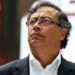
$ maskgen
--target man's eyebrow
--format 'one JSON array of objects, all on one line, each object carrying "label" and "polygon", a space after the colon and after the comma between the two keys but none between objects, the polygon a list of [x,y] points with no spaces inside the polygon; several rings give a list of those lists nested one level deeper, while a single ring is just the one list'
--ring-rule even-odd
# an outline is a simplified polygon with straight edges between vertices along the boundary
[{"label": "man's eyebrow", "polygon": [[38,17],[31,17],[30,20],[33,19],[38,19]]},{"label": "man's eyebrow", "polygon": [[48,16],[41,16],[41,18],[47,18],[52,19]]}]

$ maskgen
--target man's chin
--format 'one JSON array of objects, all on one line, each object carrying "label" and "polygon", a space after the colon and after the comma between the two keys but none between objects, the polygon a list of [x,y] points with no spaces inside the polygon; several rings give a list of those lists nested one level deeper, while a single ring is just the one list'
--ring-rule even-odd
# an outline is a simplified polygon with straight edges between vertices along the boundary
[{"label": "man's chin", "polygon": [[33,39],[29,41],[29,44],[33,46],[39,46],[40,43],[41,45],[42,41],[37,39]]},{"label": "man's chin", "polygon": [[30,44],[35,44],[40,42],[36,39],[32,39],[31,41],[30,39]]}]

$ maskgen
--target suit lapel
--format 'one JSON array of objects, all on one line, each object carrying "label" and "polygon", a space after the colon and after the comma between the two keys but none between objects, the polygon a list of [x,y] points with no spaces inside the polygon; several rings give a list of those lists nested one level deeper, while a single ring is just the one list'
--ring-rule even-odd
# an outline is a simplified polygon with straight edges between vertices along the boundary
[{"label": "suit lapel", "polygon": [[22,58],[19,62],[18,60],[18,63],[14,69],[11,75],[29,75],[29,55],[27,58],[23,59]]},{"label": "suit lapel", "polygon": [[69,62],[62,58],[61,59],[61,63],[58,70],[58,75],[74,75],[73,72],[74,74],[74,69],[73,68],[72,63]]}]

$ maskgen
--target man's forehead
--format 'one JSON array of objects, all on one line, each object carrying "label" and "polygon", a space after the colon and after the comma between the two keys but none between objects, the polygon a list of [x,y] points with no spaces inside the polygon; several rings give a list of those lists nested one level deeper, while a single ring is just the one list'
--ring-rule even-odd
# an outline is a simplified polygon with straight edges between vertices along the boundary
[{"label": "man's forehead", "polygon": [[45,6],[38,8],[31,16],[31,17],[35,17],[44,16],[56,17],[59,12],[59,11],[54,8]]}]

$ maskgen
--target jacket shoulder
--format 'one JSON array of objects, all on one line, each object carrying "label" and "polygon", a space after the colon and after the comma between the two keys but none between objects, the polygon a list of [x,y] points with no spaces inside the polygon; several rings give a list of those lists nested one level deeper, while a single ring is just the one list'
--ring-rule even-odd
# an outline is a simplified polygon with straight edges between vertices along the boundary
[{"label": "jacket shoulder", "polygon": [[75,69],[75,63],[68,60],[64,59],[64,61],[66,65],[71,67],[71,68]]},{"label": "jacket shoulder", "polygon": [[6,72],[7,71],[14,67],[17,63],[18,62],[21,60],[16,60],[11,62],[10,62],[1,66],[0,67],[0,74],[2,72]]},{"label": "jacket shoulder", "polygon": [[17,70],[17,67],[21,68],[22,67],[23,67],[25,63],[26,63],[28,58],[26,57],[27,58],[15,60],[4,65],[0,66],[0,75],[10,75],[10,72],[13,72]]},{"label": "jacket shoulder", "polygon": [[65,71],[74,73],[74,74],[71,75],[75,75],[75,67],[75,63],[70,61],[63,58],[62,57],[61,68],[62,66]]}]

